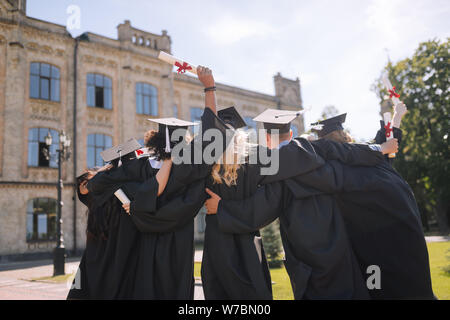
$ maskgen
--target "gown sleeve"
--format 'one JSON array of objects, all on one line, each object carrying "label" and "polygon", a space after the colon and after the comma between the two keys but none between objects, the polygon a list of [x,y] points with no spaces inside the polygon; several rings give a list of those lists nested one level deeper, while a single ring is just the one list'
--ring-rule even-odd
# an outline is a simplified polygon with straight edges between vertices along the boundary
[{"label": "gown sleeve", "polygon": [[321,139],[312,142],[316,152],[326,160],[337,160],[348,165],[359,166],[374,166],[381,163],[383,160],[383,156],[381,152],[373,150],[367,145],[365,144],[341,143],[332,141],[327,139]]},{"label": "gown sleeve", "polygon": [[244,234],[254,232],[274,221],[283,210],[283,186],[281,182],[260,186],[255,193],[251,197],[241,200],[220,200],[217,214],[219,227],[222,231],[227,233]]},{"label": "gown sleeve", "polygon": [[[318,155],[307,139],[299,138],[293,140],[289,144],[278,149],[271,150],[265,147],[258,146],[257,150],[258,154],[266,154],[271,157],[272,160],[278,161],[278,170],[275,174],[261,175],[258,182],[260,184],[266,184],[281,181],[292,177],[310,172],[324,165],[325,161],[320,155]],[[261,166],[259,172],[261,172],[261,168],[265,166]],[[275,151],[278,155],[274,153]]]},{"label": "gown sleeve", "polygon": [[[130,217],[140,232],[149,233],[158,233],[171,232],[188,223],[194,218],[203,205],[206,199],[205,186],[203,180],[190,185],[182,192],[178,195],[169,199],[165,197],[164,193],[156,200],[152,203],[148,203],[147,207],[141,204],[135,205],[133,210],[130,210]],[[156,204],[157,207],[152,210],[151,204]]]}]

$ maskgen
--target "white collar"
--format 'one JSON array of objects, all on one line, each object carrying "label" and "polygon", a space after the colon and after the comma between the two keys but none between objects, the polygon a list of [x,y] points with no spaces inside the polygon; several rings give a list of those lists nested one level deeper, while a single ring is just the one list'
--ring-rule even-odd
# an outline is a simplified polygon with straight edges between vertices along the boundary
[{"label": "white collar", "polygon": [[162,165],[163,161],[159,160],[158,159],[157,161],[155,157],[151,157],[150,159],[149,157],[149,161],[152,168],[156,169],[160,169]]}]

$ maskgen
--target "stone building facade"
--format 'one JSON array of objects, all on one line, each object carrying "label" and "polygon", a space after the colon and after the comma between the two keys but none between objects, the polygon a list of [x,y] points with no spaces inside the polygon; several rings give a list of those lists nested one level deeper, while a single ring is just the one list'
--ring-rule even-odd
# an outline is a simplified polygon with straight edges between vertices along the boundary
[{"label": "stone building facade", "polygon": [[[98,151],[110,144],[118,144],[132,137],[142,139],[143,133],[152,127],[148,117],[176,117],[188,120],[197,120],[204,105],[203,88],[195,77],[174,73],[172,67],[158,60],[157,56],[160,50],[171,53],[171,40],[166,31],[155,34],[133,28],[128,20],[118,26],[118,39],[112,39],[88,32],[76,38],[72,37],[64,26],[26,17],[26,0],[0,0],[0,255],[0,259],[48,254],[54,248],[53,223],[55,219],[57,168],[41,158],[42,134],[64,130],[72,141],[70,160],[63,163],[62,173],[65,186],[62,195],[64,206],[62,211],[65,248],[73,252],[83,249],[85,241],[86,208],[78,201],[74,188],[75,177],[93,162],[98,162]],[[289,80],[278,74],[274,77],[275,96],[260,93],[217,83],[218,109],[234,105],[250,124],[252,118],[267,108],[278,108],[288,110],[298,110],[302,105],[299,79]],[[200,240],[203,226],[202,215],[198,215],[196,238]],[[294,123],[299,134],[304,131],[303,119],[299,117]],[[150,88],[147,93],[137,94],[138,83],[146,84],[141,87]],[[150,111],[136,111],[150,107]]]}]

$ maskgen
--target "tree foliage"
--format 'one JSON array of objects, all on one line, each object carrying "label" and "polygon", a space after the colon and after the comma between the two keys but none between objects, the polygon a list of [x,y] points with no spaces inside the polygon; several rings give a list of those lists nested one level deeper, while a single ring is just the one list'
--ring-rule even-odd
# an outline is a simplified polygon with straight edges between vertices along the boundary
[{"label": "tree foliage", "polygon": [[279,230],[279,224],[278,220],[269,225],[262,229],[262,237],[264,248],[269,266],[274,268],[279,267],[282,265],[281,255],[282,251],[281,240]]},{"label": "tree foliage", "polygon": [[[400,99],[408,106],[408,112],[402,121],[403,139],[400,151],[394,163],[395,167],[410,185],[414,192],[424,218],[425,228],[429,227],[426,218],[435,217],[442,232],[448,232],[448,222],[450,195],[450,152],[448,135],[450,130],[450,89],[449,85],[450,79],[449,65],[450,59],[450,46],[449,39],[445,41],[433,40],[420,44],[413,56],[395,63],[389,62],[383,71],[387,73],[392,84],[401,95]],[[386,99],[387,91],[382,87],[381,75],[373,87],[381,100]]]}]

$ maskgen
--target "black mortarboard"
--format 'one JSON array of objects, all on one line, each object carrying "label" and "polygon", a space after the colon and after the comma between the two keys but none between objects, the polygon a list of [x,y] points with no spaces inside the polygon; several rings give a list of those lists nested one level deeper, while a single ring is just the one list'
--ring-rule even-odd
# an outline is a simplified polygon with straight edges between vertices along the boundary
[{"label": "black mortarboard", "polygon": [[142,147],[138,141],[133,138],[123,143],[113,147],[105,150],[100,153],[102,157],[105,162],[110,162],[119,159],[119,164],[122,157],[126,157],[129,154],[141,148]]},{"label": "black mortarboard", "polygon": [[241,128],[246,127],[246,123],[245,122],[238,112],[234,106],[221,110],[217,112],[218,116],[221,120],[227,124],[231,125],[234,129],[238,129]]},{"label": "black mortarboard", "polygon": [[280,134],[286,133],[290,131],[290,123],[298,116],[303,112],[298,110],[298,112],[286,110],[272,109],[268,109],[253,119],[255,121],[263,123],[265,129],[269,132],[272,130],[279,130]]},{"label": "black mortarboard", "polygon": [[346,113],[339,115],[331,118],[313,123],[310,125],[320,127],[320,129],[318,128],[312,128],[312,131],[318,133],[318,137],[322,137],[334,131],[339,130],[343,130],[344,128],[343,129],[342,123],[344,123],[346,119]]},{"label": "black mortarboard", "polygon": [[199,125],[196,123],[187,121],[171,117],[172,118],[169,118],[147,119],[150,121],[158,123],[159,127],[158,131],[165,134],[166,144],[165,150],[167,153],[172,151],[171,150],[171,136],[173,132],[177,129],[186,129],[187,131],[188,126],[197,125]]}]

